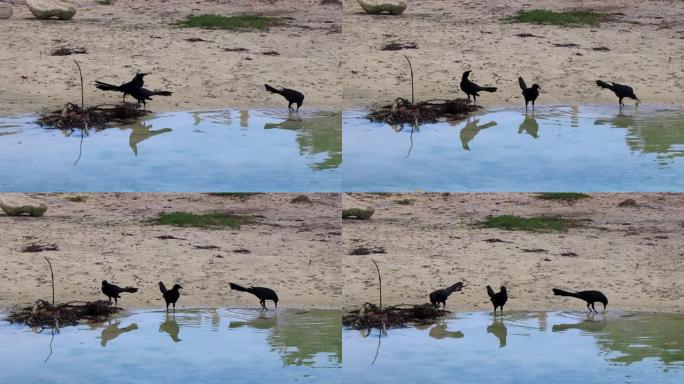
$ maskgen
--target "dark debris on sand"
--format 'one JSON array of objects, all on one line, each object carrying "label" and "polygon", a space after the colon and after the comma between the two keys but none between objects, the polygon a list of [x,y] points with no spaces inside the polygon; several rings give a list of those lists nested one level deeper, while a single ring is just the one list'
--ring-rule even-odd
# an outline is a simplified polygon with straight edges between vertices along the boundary
[{"label": "dark debris on sand", "polygon": [[62,109],[47,113],[41,115],[37,121],[38,124],[47,128],[56,129],[88,129],[92,128],[99,129],[105,128],[112,123],[119,123],[123,124],[130,123],[150,112],[139,108],[138,104],[127,103],[123,103],[112,106],[95,106],[84,109],[72,103],[67,103]]},{"label": "dark debris on sand", "polygon": [[355,310],[345,313],[342,320],[343,326],[359,330],[378,329],[382,330],[405,327],[411,323],[430,323],[441,317],[448,315],[450,312],[445,310],[436,308],[428,303],[420,305],[411,305],[409,304],[386,307],[381,309],[377,306],[366,302],[359,310]]},{"label": "dark debris on sand", "polygon": [[372,122],[383,122],[391,125],[410,124],[417,126],[424,123],[436,123],[440,118],[453,119],[461,119],[482,107],[470,103],[465,99],[441,100],[431,100],[420,102],[413,104],[407,100],[402,98],[397,98],[394,103],[384,106],[377,110],[371,112],[367,116]]},{"label": "dark debris on sand", "polygon": [[102,300],[91,302],[72,302],[61,304],[55,306],[43,300],[37,300],[33,306],[24,308],[15,312],[11,313],[7,319],[12,323],[18,323],[27,325],[33,328],[59,328],[65,326],[73,326],[77,325],[83,321],[94,322],[99,322],[107,320],[110,316],[120,311],[119,308],[111,306],[110,302]]}]

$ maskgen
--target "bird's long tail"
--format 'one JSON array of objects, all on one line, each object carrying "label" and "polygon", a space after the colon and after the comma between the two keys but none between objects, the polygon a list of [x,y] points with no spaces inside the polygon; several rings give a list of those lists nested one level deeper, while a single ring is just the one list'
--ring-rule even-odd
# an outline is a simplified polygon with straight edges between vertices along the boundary
[{"label": "bird's long tail", "polygon": [[98,81],[96,81],[95,84],[96,88],[106,91],[119,91],[119,86],[114,85]]},{"label": "bird's long tail", "polygon": [[249,291],[248,288],[243,287],[239,285],[233,283],[229,283],[231,289],[234,290],[245,292],[247,292]]},{"label": "bird's long tail", "polygon": [[282,93],[282,91],[275,88],[267,84],[265,84],[265,89],[270,92],[280,94]]},{"label": "bird's long tail", "polygon": [[497,90],[497,88],[495,87],[481,87],[480,91],[492,92],[496,92]]},{"label": "bird's long tail", "polygon": [[123,289],[122,287],[122,292],[125,292],[134,293],[138,291],[138,288],[132,287],[124,287]]},{"label": "bird's long tail", "polygon": [[555,296],[556,295],[563,296],[578,297],[578,295],[577,294],[573,292],[569,292],[554,288],[552,290]]},{"label": "bird's long tail", "polygon": [[596,83],[596,85],[602,88],[604,88],[608,89],[613,90],[613,86],[601,80],[597,80]]},{"label": "bird's long tail", "polygon": [[527,89],[526,85],[522,77],[519,77],[519,85],[520,87],[523,91]]},{"label": "bird's long tail", "polygon": [[167,293],[167,289],[163,283],[163,282],[160,281],[159,283],[159,287],[162,294],[163,294]]},{"label": "bird's long tail", "polygon": [[489,285],[485,288],[487,288],[487,292],[490,298],[491,297],[495,295],[495,294],[494,290]]},{"label": "bird's long tail", "polygon": [[458,282],[448,288],[450,292],[452,292],[461,291],[463,287],[463,282]]},{"label": "bird's long tail", "polygon": [[158,90],[156,91],[151,91],[151,95],[167,96],[171,96],[172,94],[172,92],[168,91],[162,91]]}]

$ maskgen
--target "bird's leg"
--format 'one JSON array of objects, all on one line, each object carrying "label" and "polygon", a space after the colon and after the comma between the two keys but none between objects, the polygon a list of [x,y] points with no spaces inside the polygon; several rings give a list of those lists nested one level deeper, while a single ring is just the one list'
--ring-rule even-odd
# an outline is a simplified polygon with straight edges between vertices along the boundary
[{"label": "bird's leg", "polygon": [[587,302],[587,308],[588,308],[591,313],[592,311],[590,307],[590,304],[591,303]]},{"label": "bird's leg", "polygon": [[591,306],[592,308],[595,313],[598,313],[595,308],[595,303],[593,302],[592,301]]},{"label": "bird's leg", "polygon": [[265,304],[265,300],[261,300],[260,303],[262,307],[262,309],[266,310],[267,309]]},{"label": "bird's leg", "polygon": [[535,102],[533,99],[532,103],[533,107],[533,112],[535,108]]}]

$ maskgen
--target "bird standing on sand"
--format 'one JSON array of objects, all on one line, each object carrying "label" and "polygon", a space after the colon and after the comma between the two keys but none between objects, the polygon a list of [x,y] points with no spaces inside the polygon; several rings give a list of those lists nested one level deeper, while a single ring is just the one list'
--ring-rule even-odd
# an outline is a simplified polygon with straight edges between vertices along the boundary
[{"label": "bird standing on sand", "polygon": [[522,77],[519,77],[518,81],[524,97],[526,105],[526,112],[529,104],[527,103],[532,102],[533,108],[534,111],[535,105],[535,101],[539,95],[540,86],[538,84],[534,84],[528,89]]},{"label": "bird standing on sand", "polygon": [[170,304],[172,305],[175,313],[175,305],[178,300],[180,296],[180,292],[179,290],[183,287],[178,284],[174,285],[171,290],[168,290],[163,283],[164,282],[159,281],[159,287],[161,292],[166,303],[166,307],[167,313]]},{"label": "bird standing on sand", "polygon": [[439,304],[442,303],[445,309],[447,299],[453,292],[457,291],[461,291],[463,287],[463,282],[458,282],[447,288],[437,290],[430,293],[429,297],[430,301],[435,308],[438,308]]},{"label": "bird standing on sand", "polygon": [[482,87],[471,81],[467,78],[472,71],[465,71],[462,76],[462,81],[461,79],[460,86],[461,90],[467,94],[469,101],[472,94],[473,98],[473,104],[477,103],[476,102],[476,98],[479,94],[480,91],[491,92],[496,92],[497,88],[495,87]]},{"label": "bird standing on sand", "polygon": [[233,283],[229,283],[231,289],[243,292],[247,292],[253,294],[258,298],[263,309],[267,309],[265,302],[266,300],[270,300],[274,302],[277,309],[278,297],[275,291],[269,288],[261,287],[250,287],[246,288],[239,285]]},{"label": "bird standing on sand", "polygon": [[505,285],[500,287],[500,292],[495,293],[489,284],[486,288],[491,301],[494,307],[494,313],[496,316],[496,310],[498,306],[503,316],[503,307],[507,301],[508,297]]},{"label": "bird standing on sand", "polygon": [[138,288],[130,287],[126,287],[122,288],[116,285],[109,283],[106,280],[102,280],[101,290],[108,298],[110,302],[114,297],[115,307],[118,303],[118,298],[120,298],[120,294],[126,292],[130,293],[134,293],[138,291]]},{"label": "bird standing on sand", "polygon": [[132,91],[137,88],[142,88],[144,84],[144,76],[149,75],[146,73],[137,73],[131,81],[117,86],[99,81],[95,81],[96,87],[101,90],[108,91],[112,91],[123,92],[123,103],[127,95],[131,94]]},{"label": "bird standing on sand", "polygon": [[138,103],[138,107],[142,102],[144,110],[146,107],[146,101],[151,101],[152,100],[151,96],[159,95],[160,96],[171,96],[173,92],[159,90],[151,91],[147,89],[141,87],[139,88],[135,88],[131,90],[130,95],[136,99]]},{"label": "bird standing on sand", "polygon": [[[297,112],[303,103],[304,99],[304,95],[300,92],[295,90],[286,88],[278,89],[271,86],[265,83],[265,88],[268,92],[279,94],[285,98],[288,102],[288,110]],[[296,104],[297,108],[296,111],[293,109],[292,104]]]},{"label": "bird standing on sand", "polygon": [[555,295],[562,296],[566,296],[578,298],[585,301],[590,312],[599,313],[594,309],[595,302],[599,302],[603,304],[604,308],[604,313],[608,302],[607,298],[601,291],[591,290],[576,292],[569,292],[554,288],[552,290]]},{"label": "bird standing on sand", "polygon": [[623,99],[626,98],[630,98],[639,101],[632,88],[632,87],[625,85],[612,82],[609,84],[601,80],[597,80],[596,85],[602,88],[608,89],[614,92],[619,99],[619,105],[621,108],[624,106]]}]

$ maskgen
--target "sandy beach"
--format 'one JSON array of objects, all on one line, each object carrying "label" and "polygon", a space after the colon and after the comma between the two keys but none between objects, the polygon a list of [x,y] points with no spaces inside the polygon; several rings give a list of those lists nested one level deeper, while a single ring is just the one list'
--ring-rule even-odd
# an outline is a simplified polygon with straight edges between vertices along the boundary
[{"label": "sandy beach", "polygon": [[[80,102],[80,83],[74,59],[79,61],[84,73],[86,103],[90,105],[119,102],[121,98],[116,93],[99,91],[93,85],[95,80],[118,84],[129,81],[137,71],[149,73],[145,86],[150,89],[165,89],[174,92],[172,97],[157,97],[147,106],[154,111],[191,110],[251,107],[287,108],[287,104],[282,97],[265,92],[263,83],[294,88],[306,94],[305,104],[307,108],[337,108],[340,104],[341,85],[337,76],[341,45],[341,7],[337,5],[319,5],[319,0],[273,1],[242,1],[117,0],[111,5],[100,5],[91,0],[72,0],[79,13],[70,21],[42,21],[34,19],[25,5],[16,4],[13,18],[0,21],[0,85],[0,114],[15,114],[35,112],[62,106],[67,102]],[[203,14],[256,14],[283,18],[284,24],[263,32],[237,32],[178,27],[174,24],[190,15]],[[62,46],[87,48],[88,54],[64,56],[50,56],[53,50]],[[242,48],[246,51],[229,51]]]},{"label": "sandy beach", "polygon": [[[681,295],[684,285],[684,194],[596,194],[572,204],[541,200],[533,194],[427,194],[393,195],[353,194],[356,204],[375,207],[375,215],[369,220],[345,220],[343,224],[344,257],[343,268],[343,305],[350,307],[367,301],[378,302],[377,273],[370,259],[377,261],[382,272],[384,305],[427,302],[429,292],[462,281],[466,284],[461,294],[455,292],[447,302],[447,309],[458,311],[492,310],[484,287],[506,285],[510,299],[505,310],[587,310],[582,301],[554,296],[550,289],[580,290],[595,289],[603,291],[609,299],[608,310],[684,312],[684,300]],[[507,214],[523,216],[556,215],[576,220],[581,226],[571,228],[565,233],[535,233],[485,228],[477,225],[488,216]],[[362,246],[367,248],[382,247],[386,252],[367,255],[350,255],[351,251]],[[629,198],[634,199],[639,207],[617,207],[619,203]],[[399,205],[396,200],[413,199],[412,205]]]},{"label": "sandy beach", "polygon": [[[677,1],[611,1],[532,1],[521,3],[502,1],[412,1],[403,16],[371,16],[363,13],[355,0],[344,0],[343,7],[334,4],[322,5],[319,0],[238,1],[118,0],[111,5],[101,5],[89,0],[70,0],[79,10],[73,21],[39,21],[17,0],[13,18],[0,21],[0,34],[10,37],[0,40],[0,81],[4,86],[0,96],[0,113],[13,115],[53,109],[80,99],[80,88],[74,58],[82,64],[86,85],[86,102],[91,105],[118,102],[117,94],[100,91],[91,86],[96,79],[117,84],[130,80],[136,71],[150,72],[146,87],[172,90],[173,97],[158,97],[148,106],[154,111],[230,108],[285,108],[283,99],[263,91],[264,82],[300,89],[306,96],[304,107],[330,109],[367,107],[410,95],[409,74],[403,54],[411,56],[416,77],[416,99],[465,97],[457,87],[463,70],[473,69],[472,79],[480,84],[500,87],[498,93],[482,95],[480,104],[487,107],[523,105],[516,77],[523,76],[529,84],[538,83],[543,87],[538,105],[617,103],[613,94],[594,85],[598,78],[632,85],[644,104],[684,104],[684,67],[678,64],[684,61],[684,3]],[[502,22],[502,18],[535,8],[558,10],[579,8],[605,12],[612,19],[595,28],[568,28]],[[241,32],[180,28],[173,24],[189,16],[203,14],[259,14],[284,18],[284,24],[263,32]],[[51,51],[62,46],[87,48],[87,55],[51,56]],[[416,43],[418,48],[395,51],[380,50],[388,42]],[[263,54],[270,51],[279,53],[273,56]],[[529,32],[533,37],[517,36]]]},{"label": "sandy beach", "polygon": [[[32,303],[36,299],[51,299],[49,268],[42,256],[48,256],[54,266],[57,302],[104,299],[100,291],[101,280],[139,287],[139,293],[123,295],[118,305],[127,309],[164,307],[157,284],[160,279],[169,286],[178,281],[185,289],[179,303],[179,307],[258,307],[258,300],[252,295],[229,290],[228,282],[275,288],[280,298],[279,307],[338,307],[341,291],[340,269],[341,241],[339,214],[339,194],[310,194],[311,204],[290,202],[297,194],[258,194],[245,199],[203,194],[167,194],[112,193],[108,194],[34,194],[30,195],[43,201],[50,207],[44,217],[9,217],[0,212],[0,260],[0,308],[11,308]],[[199,213],[210,212],[227,212],[255,217],[254,224],[243,224],[239,229],[221,230],[153,225],[146,222],[160,213],[174,211]],[[33,244],[56,244],[59,250],[24,254],[23,247]],[[85,196],[85,202],[76,202],[66,199],[75,196]],[[176,238],[164,239],[159,236],[172,236]]]},{"label": "sandy beach", "polygon": [[[499,0],[461,1],[409,1],[409,6],[402,16],[369,16],[362,13],[355,0],[345,0],[343,23],[344,38],[342,71],[344,107],[365,106],[391,101],[400,96],[410,98],[410,73],[403,55],[409,55],[413,65],[416,99],[466,97],[458,86],[464,70],[472,70],[471,79],[482,86],[495,86],[500,89],[494,94],[482,94],[478,103],[486,107],[499,106],[525,106],[516,79],[522,75],[529,85],[539,83],[543,92],[537,101],[538,105],[618,103],[615,95],[596,86],[595,81],[599,79],[632,85],[642,102],[652,104],[684,104],[684,66],[678,64],[684,60],[684,4],[680,1],[535,1],[515,2]],[[612,20],[594,28],[570,28],[503,22],[502,18],[537,8],[555,10],[588,9],[609,14]],[[418,48],[395,51],[381,51],[382,45],[395,41],[404,43],[415,42]],[[571,47],[560,47],[555,45],[577,44]],[[526,32],[534,37],[518,37]],[[594,50],[604,46],[608,51]]]}]

